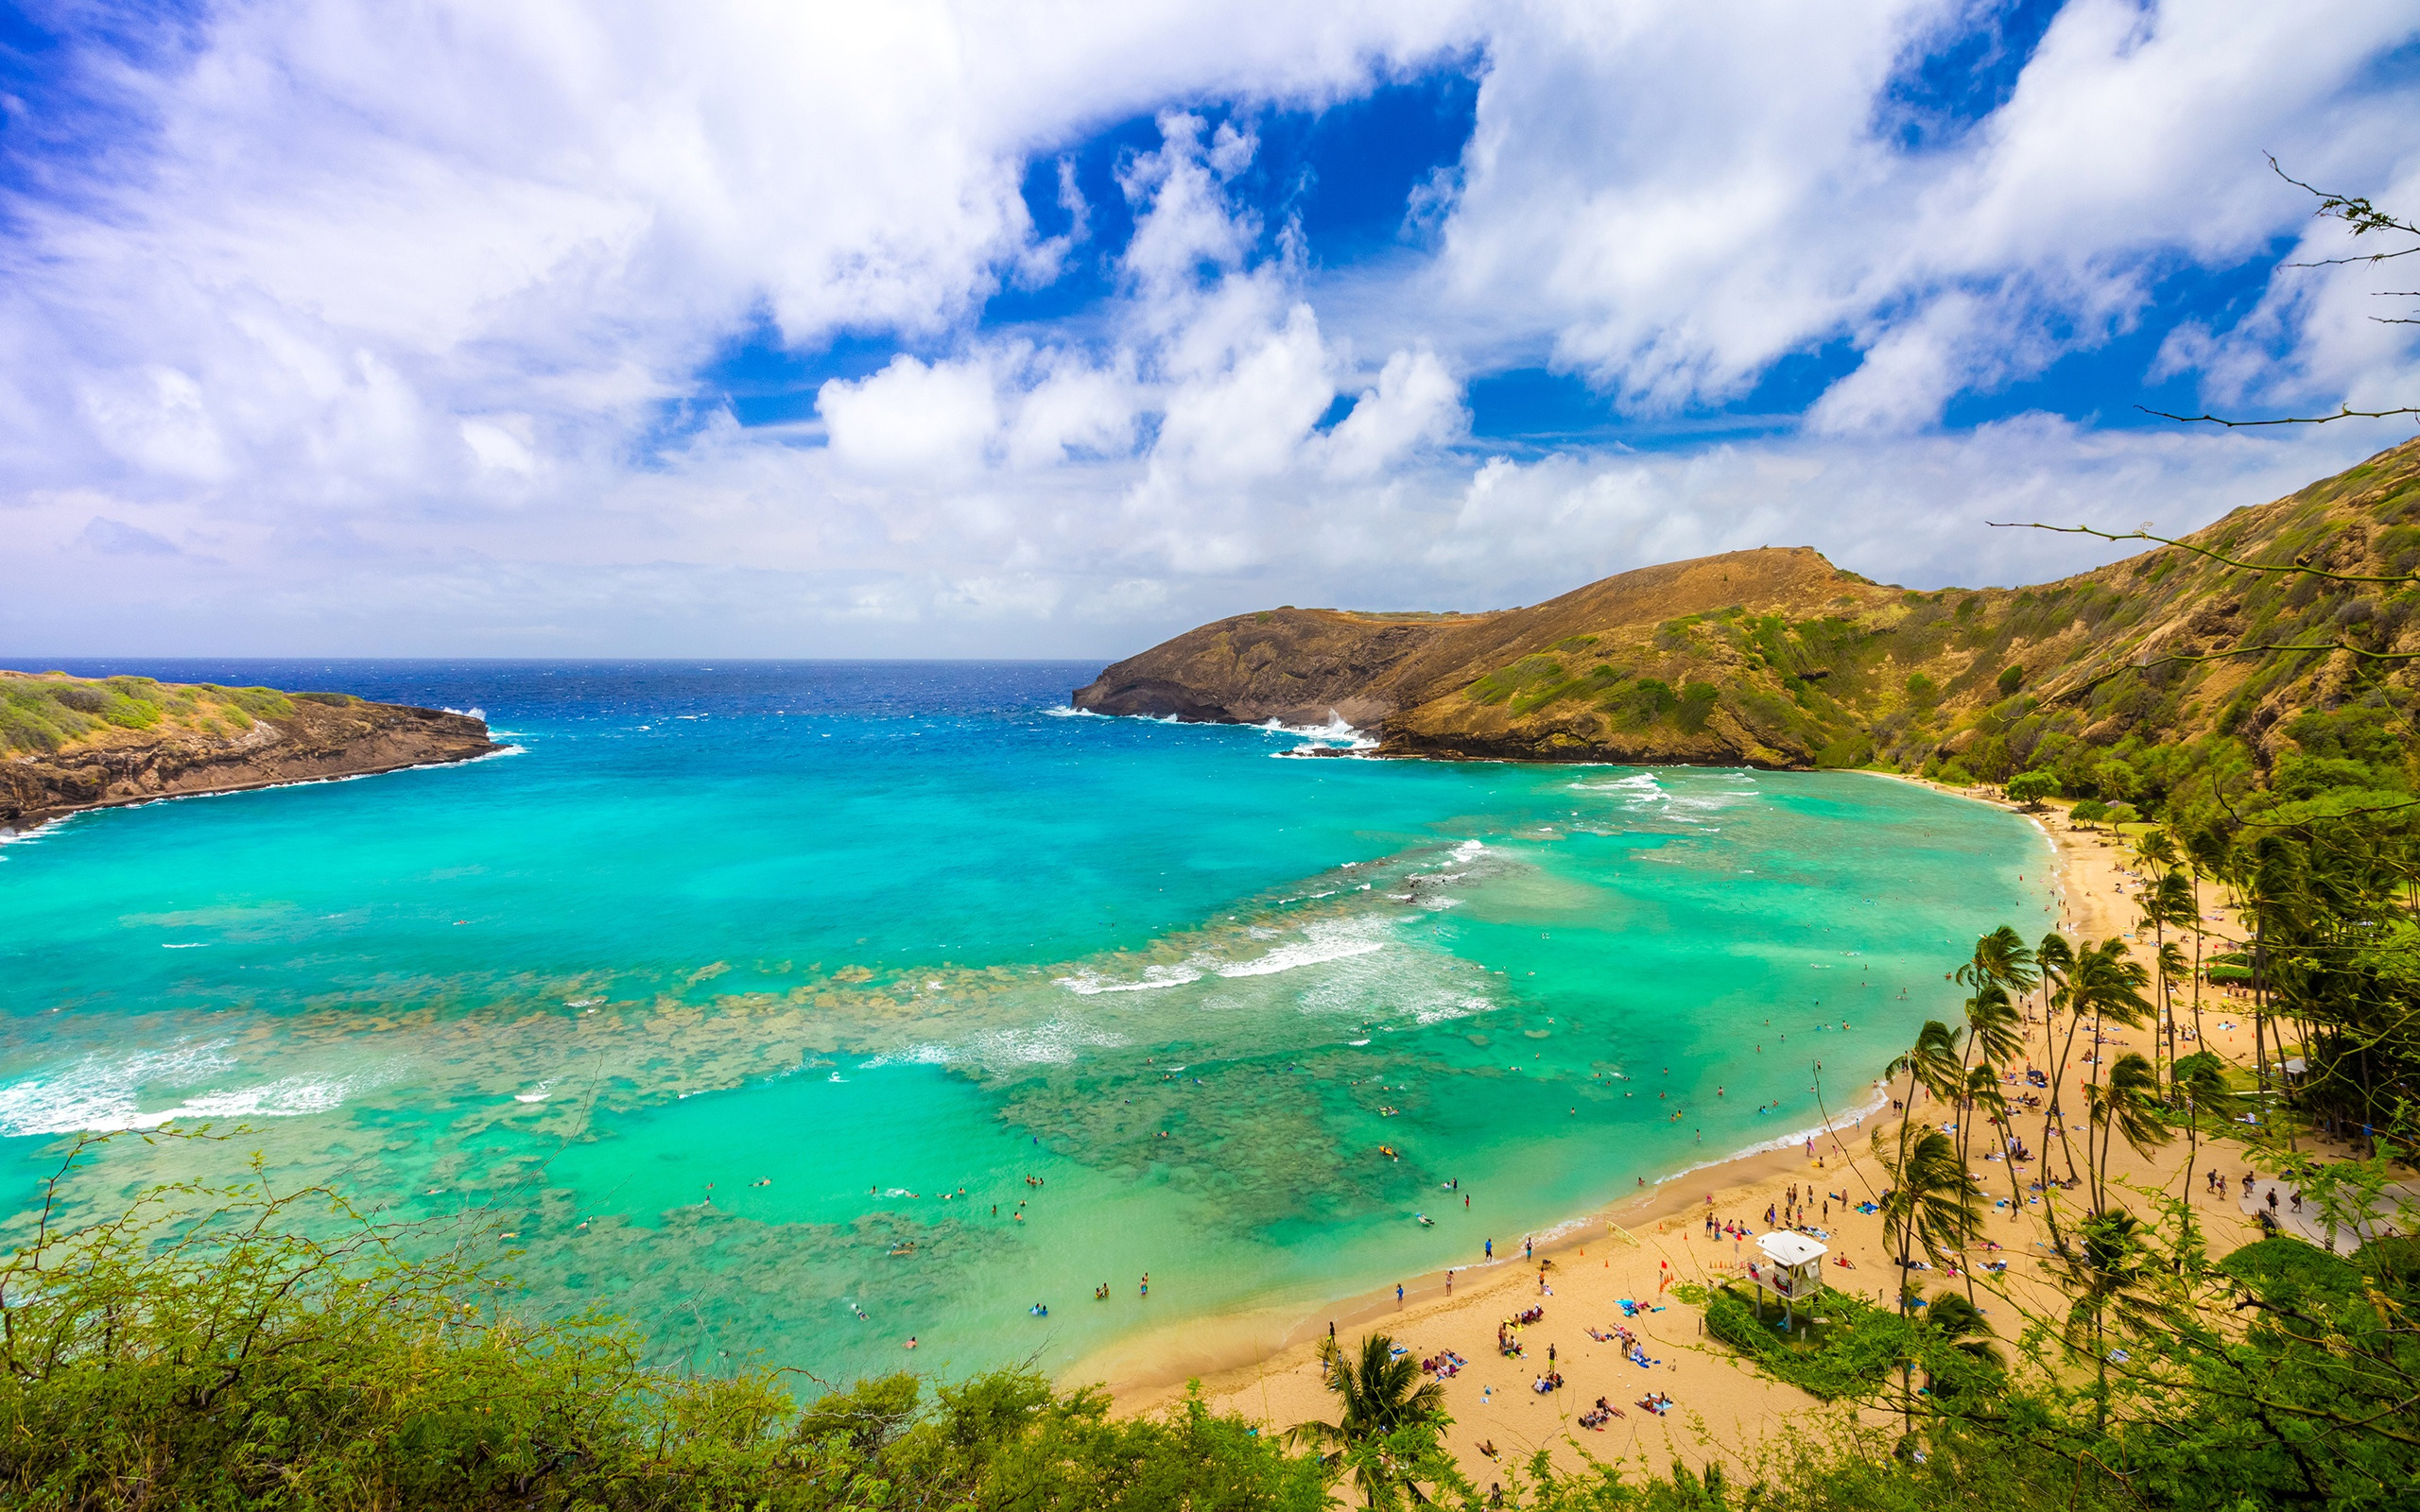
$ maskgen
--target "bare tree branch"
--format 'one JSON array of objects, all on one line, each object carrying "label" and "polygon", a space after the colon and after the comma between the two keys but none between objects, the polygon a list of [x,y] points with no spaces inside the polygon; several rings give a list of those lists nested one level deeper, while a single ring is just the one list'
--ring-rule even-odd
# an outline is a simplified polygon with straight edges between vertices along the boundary
[{"label": "bare tree branch", "polygon": [[[2420,583],[2420,573],[2380,576],[2343,574],[2311,566],[2306,557],[2290,563],[2257,563],[2241,560],[2189,541],[2158,536],[2145,530],[2113,533],[2087,526],[2059,526],[2039,523],[1985,522],[1994,528],[2031,528],[2052,532],[2084,534],[2113,541],[2144,541],[2209,558],[2227,566],[2261,573],[2297,573],[2336,581],[2407,584]],[[2221,423],[2276,423],[2273,422],[2231,422]]]},{"label": "bare tree branch", "polygon": [[2344,405],[2335,414],[2313,417],[2291,417],[2265,420],[2234,420],[2208,414],[2190,417],[2136,405],[2144,412],[2157,417],[2184,422],[2211,422],[2231,428],[2298,424],[2323,424],[2349,418],[2390,418],[2402,415],[2420,415],[2420,406],[2409,406],[2376,412],[2355,411]]}]

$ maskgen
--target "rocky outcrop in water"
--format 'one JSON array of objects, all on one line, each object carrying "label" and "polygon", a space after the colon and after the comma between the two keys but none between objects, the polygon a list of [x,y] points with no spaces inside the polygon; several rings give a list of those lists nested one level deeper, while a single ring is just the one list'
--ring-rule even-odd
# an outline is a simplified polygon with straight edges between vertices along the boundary
[{"label": "rocky outcrop in water", "polygon": [[[230,792],[303,781],[364,775],[471,760],[501,749],[481,719],[449,712],[368,702],[339,695],[285,696],[266,690],[200,690],[128,679],[98,680],[6,675],[0,681],[20,748],[0,759],[0,829],[21,830],[76,812],[180,796]],[[60,738],[60,722],[78,720],[85,727]],[[136,729],[111,723],[111,716],[149,722]],[[49,721],[35,727],[29,709]]]}]

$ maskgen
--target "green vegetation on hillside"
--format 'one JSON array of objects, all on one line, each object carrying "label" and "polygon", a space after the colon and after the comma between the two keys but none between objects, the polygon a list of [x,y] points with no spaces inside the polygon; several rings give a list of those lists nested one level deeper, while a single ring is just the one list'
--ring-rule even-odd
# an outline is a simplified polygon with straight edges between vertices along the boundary
[{"label": "green vegetation on hillside", "polygon": [[342,703],[358,701],[344,694],[285,694],[266,687],[232,688],[210,684],[172,684],[135,675],[89,679],[54,672],[38,676],[0,671],[0,752],[51,753],[105,739],[114,730],[150,732],[188,731],[210,737],[236,736],[259,719],[282,717],[294,712],[292,698]]},{"label": "green vegetation on hillside", "polygon": [[[1466,727],[1507,745],[1552,730],[1558,748],[1660,728],[1694,734],[1719,720],[1737,750],[1758,746],[1776,759],[1820,766],[1880,765],[1959,782],[2002,783],[2026,772],[2050,773],[2064,795],[2158,810],[2169,793],[2210,778],[2232,795],[2262,784],[2279,761],[2303,755],[2365,763],[2390,792],[2410,789],[2402,766],[2420,640],[2420,441],[2412,441],[2275,503],[2238,510],[2190,539],[2055,583],[2018,590],[1884,591],[1837,569],[1766,589],[1772,603],[1675,616],[1653,626],[1565,634],[1574,617],[1586,623],[1585,592],[1541,609],[1541,634],[1562,638],[1482,673],[1414,722],[1443,733]],[[1454,702],[1509,713],[1511,732],[1455,715]],[[1708,689],[1686,712],[1651,689]]]}]

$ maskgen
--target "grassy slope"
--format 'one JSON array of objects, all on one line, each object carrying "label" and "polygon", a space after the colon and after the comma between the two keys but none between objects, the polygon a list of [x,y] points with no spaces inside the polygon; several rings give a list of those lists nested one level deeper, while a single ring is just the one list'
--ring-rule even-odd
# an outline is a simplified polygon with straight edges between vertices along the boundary
[{"label": "grassy slope", "polygon": [[[1409,696],[1388,733],[1402,747],[1470,754],[1591,755],[1853,765],[1874,763],[1997,781],[2032,766],[2058,772],[2070,792],[2121,797],[2141,775],[2110,768],[2170,747],[2233,742],[2242,760],[2267,768],[2299,714],[2330,713],[2313,745],[2347,758],[2376,759],[2414,682],[2408,663],[2365,663],[2347,651],[2273,651],[2198,662],[2165,662],[2259,645],[2328,644],[2340,636],[2374,651],[2414,650],[2420,595],[2410,584],[2334,584],[2301,575],[2251,573],[2174,548],[2164,548],[2037,588],[1914,593],[1873,584],[1806,551],[1738,553],[1612,578],[1548,603],[1495,616],[1433,647],[1392,679]],[[2278,502],[2239,509],[2188,540],[2241,560],[2307,563],[2353,574],[2409,574],[2420,559],[2420,441],[2411,441]]]},{"label": "grassy slope", "polygon": [[173,734],[190,734],[216,740],[242,735],[258,720],[291,714],[294,696],[346,703],[357,701],[343,694],[288,695],[269,689],[164,683],[141,676],[89,679],[56,672],[35,675],[0,670],[0,754],[55,754],[155,740]]}]

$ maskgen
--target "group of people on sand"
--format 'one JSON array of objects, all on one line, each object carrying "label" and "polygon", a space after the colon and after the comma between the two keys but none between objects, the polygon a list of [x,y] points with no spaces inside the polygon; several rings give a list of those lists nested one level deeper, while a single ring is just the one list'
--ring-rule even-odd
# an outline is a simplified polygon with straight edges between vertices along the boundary
[{"label": "group of people on sand", "polygon": [[1533,1306],[1499,1323],[1496,1334],[1496,1343],[1500,1355],[1509,1358],[1521,1357],[1524,1350],[1513,1331],[1543,1319],[1543,1307]]},{"label": "group of people on sand", "polygon": [[1578,1420],[1580,1427],[1602,1432],[1606,1424],[1611,1418],[1625,1416],[1620,1410],[1611,1405],[1605,1397],[1599,1395],[1593,1409],[1581,1415]]},{"label": "group of people on sand", "polygon": [[1432,1374],[1442,1379],[1450,1378],[1458,1374],[1469,1362],[1454,1351],[1447,1349],[1435,1356],[1425,1358],[1420,1362],[1420,1368],[1424,1373]]},{"label": "group of people on sand", "polygon": [[1533,1392],[1544,1395],[1559,1389],[1564,1384],[1564,1380],[1559,1370],[1550,1370],[1535,1379],[1532,1387]]}]

